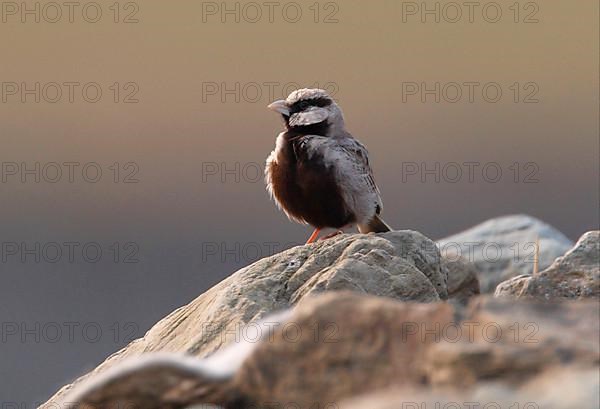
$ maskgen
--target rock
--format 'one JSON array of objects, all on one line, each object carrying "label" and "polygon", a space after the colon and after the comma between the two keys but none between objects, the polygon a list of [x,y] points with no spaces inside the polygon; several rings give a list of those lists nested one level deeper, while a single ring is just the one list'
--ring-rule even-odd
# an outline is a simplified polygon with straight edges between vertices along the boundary
[{"label": "rock", "polygon": [[405,387],[376,392],[362,396],[348,399],[339,405],[339,409],[421,409],[425,408],[448,409],[498,409],[503,408],[542,409],[596,409],[600,407],[598,374],[595,369],[570,368],[562,370],[548,370],[534,377],[529,381],[518,387],[508,387],[500,381],[487,382],[469,390],[448,392],[440,391],[433,392],[429,389]]},{"label": "rock", "polygon": [[[185,353],[204,358],[232,340],[243,325],[260,319],[270,313],[286,309],[307,297],[324,291],[339,290],[349,290],[407,301],[433,302],[448,298],[446,270],[441,267],[439,251],[434,243],[419,233],[411,231],[398,231],[376,235],[343,235],[311,245],[299,246],[259,261],[238,271],[200,296],[189,304],[178,309],[159,322],[140,339],[136,340],[111,356],[90,374],[94,377],[126,358],[153,351]],[[67,386],[52,397],[51,401],[60,400],[72,386]],[[85,376],[74,383],[82,382]]]},{"label": "rock", "polygon": [[498,284],[510,278],[520,275],[532,273],[536,242],[539,238],[539,269],[545,269],[558,257],[563,255],[573,244],[570,240],[557,230],[542,221],[526,215],[512,215],[492,219],[480,224],[465,231],[438,241],[441,252],[445,258],[452,259],[461,256],[474,264],[479,276],[480,285],[482,293],[493,293]]},{"label": "rock", "polygon": [[447,283],[449,299],[465,304],[472,296],[480,294],[480,286],[476,269],[473,264],[462,258],[448,259],[444,257],[442,259],[442,267],[447,270],[448,281]]},{"label": "rock", "polygon": [[494,295],[498,297],[523,298],[533,298],[541,300],[600,298],[600,231],[592,231],[583,235],[571,250],[562,257],[557,258],[549,268],[532,276],[528,275],[516,277],[499,284]]},{"label": "rock", "polygon": [[522,296],[524,289],[531,278],[531,275],[519,275],[501,283],[497,285],[494,295],[497,297],[511,297],[518,298]]},{"label": "rock", "polygon": [[119,404],[150,409],[181,408],[194,404],[209,403],[232,409],[256,407],[293,407],[297,408],[336,407],[343,400],[393,388],[410,391],[423,391],[421,399],[431,399],[442,392],[451,398],[509,400],[513,396],[533,396],[539,402],[548,400],[566,387],[573,388],[573,394],[581,393],[582,397],[565,396],[561,402],[588,400],[582,405],[556,407],[592,407],[598,386],[597,376],[600,359],[600,318],[597,301],[551,304],[476,297],[466,307],[449,303],[407,303],[349,292],[330,292],[318,296],[305,298],[292,310],[264,320],[257,327],[270,329],[257,338],[240,340],[205,360],[174,355],[134,358],[77,387],[66,401],[83,403],[97,409],[104,409]]},{"label": "rock", "polygon": [[428,302],[448,299],[446,272],[441,268],[440,254],[433,242],[419,233],[408,231],[401,231],[368,236],[352,235],[319,248],[318,252],[310,261],[301,255],[298,260],[305,260],[302,267],[297,269],[289,281],[287,290],[293,290],[290,299],[293,304],[303,297],[328,290],[342,290],[347,289],[370,294],[384,296],[406,301],[424,301]]}]

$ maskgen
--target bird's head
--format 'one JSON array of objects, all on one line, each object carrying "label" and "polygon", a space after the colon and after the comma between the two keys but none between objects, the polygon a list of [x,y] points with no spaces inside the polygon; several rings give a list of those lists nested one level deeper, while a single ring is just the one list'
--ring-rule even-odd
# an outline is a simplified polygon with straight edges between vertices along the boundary
[{"label": "bird's head", "polygon": [[275,101],[268,106],[268,108],[281,114],[285,122],[287,128],[301,134],[312,134],[328,136],[344,130],[344,118],[341,110],[334,100],[323,89],[305,89],[294,90],[285,100],[281,100]]}]

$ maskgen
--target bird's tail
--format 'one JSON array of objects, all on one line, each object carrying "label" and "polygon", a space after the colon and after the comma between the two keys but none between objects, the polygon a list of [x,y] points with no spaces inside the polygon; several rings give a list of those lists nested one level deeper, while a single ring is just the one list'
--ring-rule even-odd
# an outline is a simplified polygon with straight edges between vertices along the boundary
[{"label": "bird's tail", "polygon": [[362,233],[371,233],[369,232],[379,233],[388,232],[393,230],[379,215],[375,215],[367,224],[358,224],[358,230]]}]

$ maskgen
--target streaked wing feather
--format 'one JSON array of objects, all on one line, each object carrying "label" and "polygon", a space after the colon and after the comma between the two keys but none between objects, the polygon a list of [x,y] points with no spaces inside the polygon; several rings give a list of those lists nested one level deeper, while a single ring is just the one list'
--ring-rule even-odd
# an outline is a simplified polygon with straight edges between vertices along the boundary
[{"label": "streaked wing feather", "polygon": [[365,147],[360,142],[353,140],[351,145],[339,145],[339,147],[347,156],[349,161],[351,161],[357,173],[361,175],[365,185],[370,191],[379,195],[380,193],[374,179],[373,172],[369,164],[368,153]]},{"label": "streaked wing feather", "polygon": [[[369,163],[368,152],[364,146],[354,138],[350,137],[342,139],[336,139],[328,137],[309,135],[301,138],[295,146],[296,155],[305,155],[309,159],[316,155],[325,158],[325,162],[337,167],[341,185],[350,187],[355,192],[349,195],[353,197],[357,193],[369,193],[375,197],[375,203],[381,210],[382,204],[379,188],[377,186]],[[348,184],[344,179],[350,177],[353,179],[353,183]]]}]

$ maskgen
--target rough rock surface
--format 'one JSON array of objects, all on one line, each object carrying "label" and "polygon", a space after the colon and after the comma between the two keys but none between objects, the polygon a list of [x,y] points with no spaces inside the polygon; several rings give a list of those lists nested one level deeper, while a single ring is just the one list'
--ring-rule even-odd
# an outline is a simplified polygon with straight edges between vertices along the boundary
[{"label": "rough rock surface", "polygon": [[592,231],[583,235],[571,250],[562,257],[557,258],[549,268],[534,275],[524,275],[515,277],[498,285],[495,294],[498,297],[525,298],[535,298],[541,300],[600,298],[600,231]]},{"label": "rough rock surface", "polygon": [[[597,301],[551,304],[476,297],[465,307],[447,303],[407,303],[349,292],[332,292],[302,300],[291,312],[272,319],[278,326],[256,343],[239,342],[207,359],[202,360],[176,355],[161,358],[150,365],[122,364],[109,371],[103,379],[79,393],[66,397],[67,401],[84,403],[98,409],[113,407],[117,404],[150,409],[167,408],[183,408],[191,404],[210,403],[233,409],[256,407],[338,407],[343,400],[391,388],[427,389],[431,398],[440,393],[456,396],[503,399],[512,396],[534,396],[538,391],[557,390],[583,382],[581,391],[588,400],[581,406],[568,406],[566,396],[555,408],[596,408],[592,391],[600,387],[597,375],[600,358],[599,328],[600,319]],[[219,373],[217,368],[230,367],[230,374]],[[537,395],[536,400],[550,397]]]},{"label": "rough rock surface", "polygon": [[493,409],[507,408],[540,409],[597,409],[600,405],[600,395],[598,391],[598,373],[596,369],[575,368],[545,371],[517,387],[508,387],[500,381],[487,382],[471,389],[433,392],[429,389],[404,387],[396,388],[349,399],[338,405],[339,409],[422,409],[426,408],[447,409],[480,409],[484,408]]},{"label": "rough rock surface", "polygon": [[[330,290],[348,290],[407,301],[432,302],[446,299],[448,295],[446,284],[446,270],[441,266],[440,255],[435,243],[419,233],[411,231],[397,231],[376,235],[343,235],[310,245],[299,246],[259,261],[235,273],[187,305],[178,309],[159,322],[142,337],[111,356],[90,374],[94,376],[126,358],[153,351],[186,353],[199,357],[207,356],[232,339],[242,325],[258,320],[270,313],[288,308],[307,296]],[[70,389],[70,384],[53,396],[50,401],[58,400]]]},{"label": "rough rock surface", "polygon": [[510,278],[520,275],[532,273],[536,242],[539,238],[539,270],[545,269],[558,257],[563,255],[573,244],[566,236],[546,223],[527,215],[510,215],[489,220],[465,231],[438,241],[443,257],[450,259],[461,256],[474,264],[479,276],[480,285],[482,293],[493,293],[498,284]]},{"label": "rough rock surface", "polygon": [[480,286],[476,269],[473,264],[462,258],[458,258],[448,259],[444,257],[442,259],[442,267],[447,270],[448,281],[447,283],[449,299],[459,301],[457,302],[466,303],[468,299],[476,295],[480,294]]},{"label": "rough rock surface", "polygon": [[[476,266],[452,255],[442,258],[435,244],[417,232],[403,231],[375,235],[344,235],[309,246],[300,246],[259,261],[238,272],[159,322],[145,336],[113,355],[89,375],[60,390],[44,407],[111,409],[116,407],[181,409],[196,405],[206,409],[210,403],[226,409],[269,408],[277,407],[354,409],[362,406],[376,409],[436,407],[467,407],[469,401],[488,407],[551,408],[598,408],[600,353],[600,317],[598,281],[599,232],[585,234],[573,249],[536,276],[519,276],[497,290],[513,297],[508,289],[517,288],[519,300],[477,295]],[[505,244],[521,230],[530,231],[532,225],[527,223],[501,234]],[[456,303],[439,302],[448,299],[460,301]],[[545,243],[540,233],[540,248]]]}]

